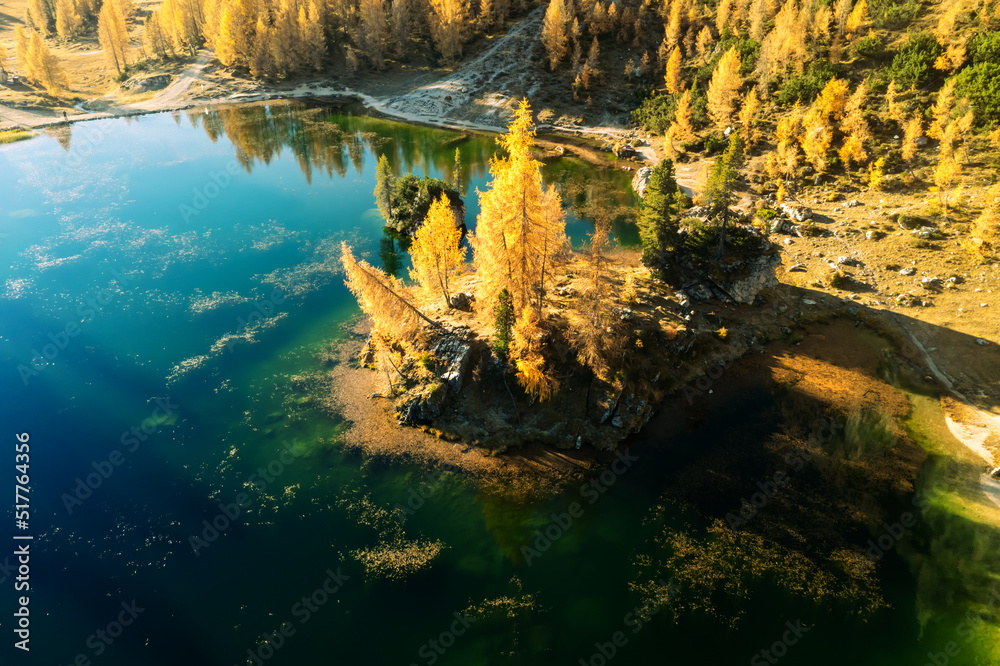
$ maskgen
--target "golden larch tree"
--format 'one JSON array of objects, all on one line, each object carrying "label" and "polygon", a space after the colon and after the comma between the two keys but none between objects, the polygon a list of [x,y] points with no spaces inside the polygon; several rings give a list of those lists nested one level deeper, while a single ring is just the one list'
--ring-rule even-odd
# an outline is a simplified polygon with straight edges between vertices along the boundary
[{"label": "golden larch tree", "polygon": [[57,0],[56,5],[56,32],[61,39],[68,40],[74,39],[77,35],[82,25],[82,18],[79,13],[76,3],[72,0]]},{"label": "golden larch tree", "polygon": [[667,90],[670,94],[680,93],[683,88],[683,81],[681,75],[681,68],[682,54],[679,46],[675,46],[666,66],[665,82]]},{"label": "golden larch tree", "polygon": [[760,139],[759,119],[760,107],[760,103],[759,98],[755,89],[750,89],[745,95],[743,99],[738,117],[739,121],[743,128],[741,133],[747,151],[751,150],[757,143]]},{"label": "golden larch tree", "polygon": [[358,46],[366,55],[377,71],[385,68],[385,58],[387,50],[387,39],[389,35],[388,8],[386,0],[361,0],[359,10],[360,17],[356,40]]},{"label": "golden larch tree", "polygon": [[373,326],[393,341],[402,344],[409,344],[415,339],[422,325],[426,323],[438,329],[441,325],[426,317],[413,303],[408,287],[396,278],[362,260],[356,260],[350,247],[343,241],[341,247],[342,252],[341,261],[345,271],[345,284],[355,297],[362,311],[371,318]]},{"label": "golden larch tree", "polygon": [[555,70],[569,51],[570,36],[569,31],[569,21],[571,17],[567,11],[563,0],[550,0],[545,13],[542,29],[541,39],[549,59],[551,69]]},{"label": "golden larch tree", "polygon": [[108,63],[115,66],[119,74],[128,64],[129,39],[126,22],[120,4],[111,1],[103,3],[99,16],[98,29],[99,42],[104,52]]},{"label": "golden larch tree", "polygon": [[146,18],[144,22],[143,39],[144,46],[153,55],[161,59],[174,55],[174,50],[171,42],[162,27],[159,10],[154,10]]},{"label": "golden larch tree", "polygon": [[468,0],[430,0],[431,12],[429,19],[431,34],[436,47],[447,61],[452,61],[461,56],[462,46],[468,37],[470,17],[470,9]]},{"label": "golden larch tree", "polygon": [[38,32],[29,31],[27,47],[28,77],[35,82],[43,86],[48,94],[55,96],[68,87],[68,80],[65,72],[59,64],[57,58],[51,54],[48,47],[43,38]]},{"label": "golden larch tree", "polygon": [[566,247],[565,214],[554,186],[543,189],[539,162],[531,154],[534,138],[534,129],[528,100],[522,100],[506,134],[497,140],[504,150],[492,159],[490,167],[493,178],[487,191],[480,193],[480,213],[475,234],[471,238],[479,286],[477,296],[477,311],[485,323],[489,322],[501,292],[506,289],[511,296],[514,312],[518,313],[510,357],[515,363],[522,386],[543,398],[554,390],[554,380],[547,377],[541,352],[539,328],[542,318],[546,279],[551,276],[554,259]]},{"label": "golden larch tree", "polygon": [[447,196],[442,195],[439,199],[433,201],[428,211],[427,217],[415,234],[409,251],[413,266],[410,276],[419,284],[424,295],[429,298],[438,295],[443,296],[446,307],[451,307],[451,281],[464,264],[465,249],[461,247],[461,228],[456,225],[456,218]]},{"label": "golden larch tree", "polygon": [[682,143],[693,141],[696,137],[692,121],[691,90],[686,90],[679,99],[675,111],[675,117],[673,122],[669,131],[671,138]]},{"label": "golden larch tree", "polygon": [[922,121],[919,113],[914,113],[910,120],[906,123],[905,127],[904,138],[901,149],[901,153],[903,160],[909,163],[915,158],[918,149],[917,140],[922,136],[923,130]]},{"label": "golden larch tree", "polygon": [[740,72],[741,60],[734,46],[721,58],[712,75],[708,90],[708,113],[718,128],[724,129],[731,123],[742,82]]},{"label": "golden larch tree", "polygon": [[859,0],[856,4],[847,19],[845,25],[845,33],[849,36],[855,33],[869,21],[868,8],[867,0]]}]

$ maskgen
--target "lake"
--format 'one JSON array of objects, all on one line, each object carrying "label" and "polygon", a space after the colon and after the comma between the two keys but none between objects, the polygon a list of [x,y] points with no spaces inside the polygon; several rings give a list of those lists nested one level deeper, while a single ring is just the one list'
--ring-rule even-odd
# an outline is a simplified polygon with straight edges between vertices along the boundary
[{"label": "lake", "polygon": [[[31,546],[31,656],[13,649],[13,549],[0,550],[3,608],[0,624],[14,663],[123,665],[336,664],[707,664],[771,663],[761,650],[786,664],[923,664],[957,642],[948,664],[989,664],[995,648],[959,633],[966,612],[984,608],[988,584],[998,582],[997,530],[989,521],[976,522],[946,501],[965,492],[954,465],[967,472],[975,466],[925,419],[912,422],[930,456],[919,483],[945,478],[955,487],[913,531],[914,548],[894,548],[880,565],[882,590],[890,607],[866,618],[786,595],[769,581],[760,582],[734,622],[648,604],[635,585],[658,557],[656,536],[665,526],[703,536],[708,524],[693,511],[665,500],[674,479],[662,471],[709,441],[768,439],[781,419],[773,395],[751,390],[710,406],[705,419],[678,432],[659,416],[629,445],[636,462],[546,500],[526,502],[485,493],[457,474],[365,459],[337,445],[344,424],[309,401],[295,379],[321,370],[318,356],[359,311],[338,273],[342,239],[373,263],[405,268],[406,258],[383,234],[373,195],[377,156],[387,154],[395,170],[459,181],[473,228],[495,138],[408,125],[370,116],[358,107],[324,108],[274,102],[89,122],[0,148],[0,265],[7,267],[0,288],[5,470],[14,464],[15,432],[30,433],[30,524]],[[634,247],[636,230],[620,209],[634,205],[629,174],[562,157],[542,169],[571,207],[567,230],[575,246],[585,245],[593,210],[612,210],[617,242]],[[353,554],[396,542],[442,546],[431,567],[400,579],[367,579]],[[723,615],[738,614],[729,600],[719,599]],[[0,538],[15,534],[12,511],[9,518]]]}]

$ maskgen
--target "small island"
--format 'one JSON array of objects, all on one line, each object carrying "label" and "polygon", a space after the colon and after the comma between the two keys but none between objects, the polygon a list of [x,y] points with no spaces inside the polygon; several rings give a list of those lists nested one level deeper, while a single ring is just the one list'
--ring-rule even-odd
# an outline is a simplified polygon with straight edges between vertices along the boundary
[{"label": "small island", "polygon": [[612,450],[625,437],[642,429],[663,399],[697,377],[742,355],[753,344],[753,328],[721,316],[695,317],[690,301],[714,299],[728,304],[752,306],[760,290],[776,284],[777,248],[768,241],[766,223],[734,211],[744,150],[738,132],[731,133],[727,149],[716,158],[698,207],[679,189],[669,158],[641,175],[643,199],[637,219],[642,241],[641,254],[612,246],[608,216],[598,216],[587,248],[577,251],[568,244],[562,200],[553,186],[543,188],[539,162],[534,155],[534,127],[530,108],[524,100],[500,143],[502,149],[491,165],[490,189],[479,194],[481,210],[474,232],[468,235],[472,261],[461,243],[465,205],[445,183],[407,175],[393,181],[382,162],[375,198],[390,230],[410,240],[412,286],[354,256],[352,248],[342,245],[346,282],[372,323],[361,362],[385,376],[380,397],[390,400],[400,426],[419,426],[445,439],[464,442],[497,453],[535,442],[559,448]]}]

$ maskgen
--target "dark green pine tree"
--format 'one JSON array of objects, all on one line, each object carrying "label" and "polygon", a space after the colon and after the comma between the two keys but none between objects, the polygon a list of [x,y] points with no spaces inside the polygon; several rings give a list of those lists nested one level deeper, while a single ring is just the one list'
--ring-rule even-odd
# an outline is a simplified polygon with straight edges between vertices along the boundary
[{"label": "dark green pine tree", "polygon": [[684,197],[676,182],[673,162],[666,158],[653,168],[647,188],[646,195],[639,209],[637,221],[643,248],[642,263],[661,278],[667,265],[670,252],[674,250],[677,241],[680,212],[684,206]]},{"label": "dark green pine tree", "polygon": [[744,161],[743,143],[737,131],[730,135],[726,150],[714,161],[709,173],[705,195],[715,217],[720,220],[720,225],[718,245],[718,253],[722,254],[726,240],[727,225],[733,214],[731,209],[737,202],[737,189],[739,181],[739,170],[743,167]]}]

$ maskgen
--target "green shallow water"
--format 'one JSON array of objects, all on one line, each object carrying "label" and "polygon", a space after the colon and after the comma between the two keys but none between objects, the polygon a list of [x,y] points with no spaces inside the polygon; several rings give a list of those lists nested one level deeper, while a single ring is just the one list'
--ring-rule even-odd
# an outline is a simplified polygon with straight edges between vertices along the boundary
[{"label": "green shallow water", "polygon": [[[630,664],[747,663],[781,639],[788,621],[812,628],[780,658],[783,664],[922,664],[945,646],[965,613],[983,602],[977,591],[996,571],[996,524],[970,523],[946,494],[936,499],[911,552],[901,547],[884,562],[883,587],[892,608],[865,622],[782,595],[773,585],[761,583],[735,629],[700,615],[658,612],[641,625],[635,619],[642,599],[630,590],[654,531],[665,523],[702,535],[704,522],[679,506],[653,511],[673,481],[667,471],[723,441],[766,439],[781,419],[770,396],[753,392],[710,406],[702,424],[669,436],[658,419],[631,447],[640,460],[594,501],[578,487],[542,502],[523,503],[483,493],[457,475],[361,459],[337,446],[342,423],[304,400],[295,377],[319,370],[318,354],[358,310],[337,273],[337,248],[344,239],[375,263],[387,256],[372,196],[377,155],[386,153],[396,169],[452,180],[455,150],[459,149],[470,227],[479,208],[474,189],[485,189],[495,140],[376,119],[356,109],[313,109],[280,102],[84,123],[66,137],[43,137],[0,148],[0,265],[7,267],[0,290],[0,339],[3,343],[3,424],[7,432],[30,430],[33,448],[32,652],[7,663],[68,664],[80,653],[98,664],[243,664],[262,636],[288,623],[294,628],[266,664],[602,664]],[[572,213],[568,228],[575,245],[584,244],[595,209],[613,217],[634,200],[626,193],[631,175],[564,159],[544,167],[545,179],[558,184]],[[440,541],[445,548],[430,568],[401,580],[367,580],[349,552],[376,546],[399,529],[408,540]],[[578,518],[528,564],[523,550],[576,502]],[[94,638],[133,598],[142,611],[109,645]],[[359,506],[390,510],[408,502],[424,482],[434,491],[402,524]],[[450,635],[456,613],[498,598],[501,609]],[[976,639],[949,660],[954,664],[994,663],[987,644]],[[301,602],[318,591],[337,569],[349,579],[313,611]],[[83,492],[74,489],[117,450],[124,462]],[[614,229],[620,244],[635,244],[635,227],[618,216]],[[219,518],[242,494],[243,505],[233,519]],[[933,462],[955,452],[933,455],[924,477],[944,472]],[[213,540],[203,520],[223,525]],[[3,612],[0,627],[10,637],[10,613]],[[195,551],[191,537],[209,539]]]}]

